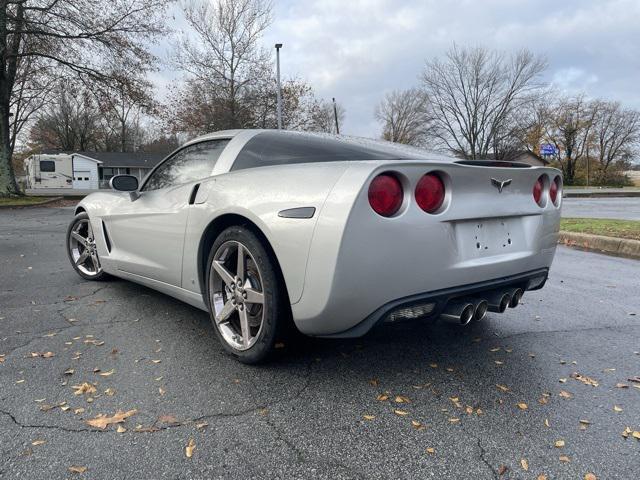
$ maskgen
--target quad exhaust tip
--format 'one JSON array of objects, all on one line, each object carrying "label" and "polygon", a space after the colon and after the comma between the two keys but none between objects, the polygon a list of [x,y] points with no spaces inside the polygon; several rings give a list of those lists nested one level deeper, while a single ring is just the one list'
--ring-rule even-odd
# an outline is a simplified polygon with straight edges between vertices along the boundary
[{"label": "quad exhaust tip", "polygon": [[511,297],[509,304],[509,308],[516,308],[519,304],[524,292],[522,288],[515,288],[517,289],[513,289],[510,293]]},{"label": "quad exhaust tip", "polygon": [[480,299],[475,302],[474,308],[474,312],[473,321],[480,321],[484,319],[487,313],[488,309],[488,303],[485,299]]},{"label": "quad exhaust tip", "polygon": [[441,318],[448,323],[464,326],[469,324],[473,320],[475,312],[475,308],[473,303],[466,301],[453,301],[448,303],[441,315]]},{"label": "quad exhaust tip", "polygon": [[488,295],[487,302],[488,300],[488,310],[492,312],[502,313],[510,306],[512,299],[510,292],[501,291],[497,291]]}]

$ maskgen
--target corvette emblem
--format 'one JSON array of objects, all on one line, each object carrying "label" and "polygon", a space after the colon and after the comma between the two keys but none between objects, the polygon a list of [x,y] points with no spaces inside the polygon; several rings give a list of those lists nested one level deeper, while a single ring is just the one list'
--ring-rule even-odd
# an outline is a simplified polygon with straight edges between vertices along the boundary
[{"label": "corvette emblem", "polygon": [[500,194],[502,192],[503,188],[511,184],[512,180],[513,179],[509,179],[502,181],[500,181],[494,178],[491,178],[491,184],[497,188]]}]

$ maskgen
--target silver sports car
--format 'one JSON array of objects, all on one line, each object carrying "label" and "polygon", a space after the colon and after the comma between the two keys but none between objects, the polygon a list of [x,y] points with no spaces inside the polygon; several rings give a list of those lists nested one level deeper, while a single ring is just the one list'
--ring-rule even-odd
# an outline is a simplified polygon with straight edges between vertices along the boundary
[{"label": "silver sports car", "polygon": [[87,280],[100,280],[111,275],[146,285],[209,312],[222,346],[244,363],[263,361],[286,330],[292,326],[304,334],[325,337],[356,337],[381,324],[417,318],[441,318],[460,325],[483,319],[487,311],[500,312],[517,306],[524,291],[543,287],[555,252],[559,227],[562,181],[559,170],[501,161],[467,161],[389,143],[264,129],[216,132],[190,141],[163,160],[139,185],[136,176],[121,175],[111,178],[112,191],[96,192],[80,201],[67,233],[68,256],[76,272]]}]

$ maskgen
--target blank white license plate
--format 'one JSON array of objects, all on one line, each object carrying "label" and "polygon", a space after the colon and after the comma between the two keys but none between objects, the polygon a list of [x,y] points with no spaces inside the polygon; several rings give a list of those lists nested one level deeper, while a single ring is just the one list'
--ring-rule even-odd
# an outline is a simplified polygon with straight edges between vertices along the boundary
[{"label": "blank white license plate", "polygon": [[521,218],[515,217],[511,218],[500,218],[457,222],[455,226],[456,236],[459,250],[464,258],[473,258],[498,255],[515,252],[525,248],[523,240],[523,227]]}]

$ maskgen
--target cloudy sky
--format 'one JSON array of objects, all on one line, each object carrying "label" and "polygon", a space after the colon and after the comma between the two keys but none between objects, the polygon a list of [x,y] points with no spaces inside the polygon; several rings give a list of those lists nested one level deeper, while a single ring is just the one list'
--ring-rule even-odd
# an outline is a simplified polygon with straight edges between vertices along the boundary
[{"label": "cloudy sky", "polygon": [[[264,46],[271,48],[277,42],[282,42],[281,60],[283,76],[304,78],[313,86],[319,96],[326,98],[335,97],[347,110],[342,132],[353,135],[378,136],[381,129],[373,117],[373,109],[387,91],[415,86],[426,60],[441,55],[455,42],[466,47],[480,45],[509,52],[525,47],[547,59],[549,66],[545,75],[547,81],[568,92],[584,91],[590,96],[618,100],[631,107],[640,109],[640,0],[316,0],[274,0],[274,22],[263,38]],[[165,69],[155,77],[161,91],[177,74]],[[179,28],[185,25],[176,11],[175,26]],[[168,49],[167,44],[157,46],[160,55]]]}]

